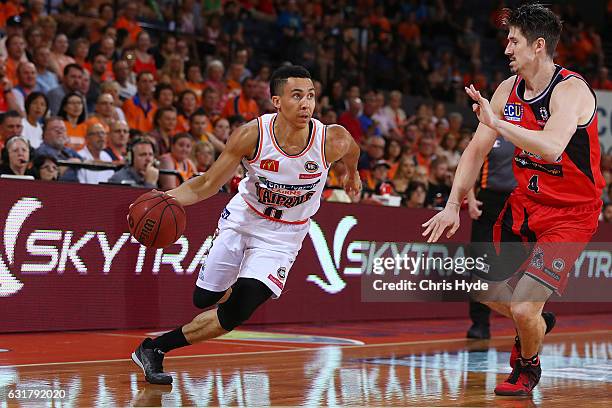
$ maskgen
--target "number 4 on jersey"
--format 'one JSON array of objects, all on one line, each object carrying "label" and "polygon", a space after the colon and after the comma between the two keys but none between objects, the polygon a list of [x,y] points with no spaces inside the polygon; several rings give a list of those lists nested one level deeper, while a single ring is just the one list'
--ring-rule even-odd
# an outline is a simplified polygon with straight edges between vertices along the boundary
[{"label": "number 4 on jersey", "polygon": [[538,177],[539,176],[535,175],[530,178],[528,186],[528,189],[534,192],[535,193],[539,193]]}]

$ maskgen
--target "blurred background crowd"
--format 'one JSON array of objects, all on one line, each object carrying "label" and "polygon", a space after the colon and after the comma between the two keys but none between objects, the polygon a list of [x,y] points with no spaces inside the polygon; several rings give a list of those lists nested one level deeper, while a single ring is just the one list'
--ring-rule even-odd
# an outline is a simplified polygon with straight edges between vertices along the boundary
[{"label": "blurred background crowd", "polygon": [[[487,98],[509,73],[504,52],[506,33],[496,25],[502,8],[514,3],[459,0],[339,0],[331,3],[320,0],[2,0],[0,8],[0,145],[3,149],[0,174],[31,175],[36,179],[89,183],[118,183],[167,190],[208,169],[222,151],[232,130],[259,115],[274,112],[269,93],[269,75],[283,63],[303,64],[312,74],[317,91],[316,117],[326,124],[338,123],[347,128],[362,148],[359,168],[364,187],[360,202],[417,208],[445,206],[459,158],[477,126],[463,87],[473,83]],[[609,40],[607,23],[612,21],[612,1],[602,3],[603,25],[589,23],[577,2],[550,6],[564,20],[564,29],[554,62],[582,73],[595,89],[612,90],[606,63]],[[331,167],[324,200],[351,202],[341,188],[345,170],[341,163]],[[601,166],[609,186],[604,193],[603,219],[612,221],[612,155],[603,153]],[[234,194],[244,171],[239,168],[224,190]]]}]

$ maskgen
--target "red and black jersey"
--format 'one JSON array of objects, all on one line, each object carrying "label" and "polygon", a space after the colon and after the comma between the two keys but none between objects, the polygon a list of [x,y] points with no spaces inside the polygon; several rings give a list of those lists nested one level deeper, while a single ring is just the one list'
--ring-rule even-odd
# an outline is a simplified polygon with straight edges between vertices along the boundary
[{"label": "red and black jersey", "polygon": [[[545,161],[537,155],[515,147],[513,168],[517,183],[517,191],[526,195],[534,201],[546,205],[558,207],[593,203],[600,199],[605,182],[600,170],[600,148],[598,136],[598,123],[595,109],[589,121],[578,126],[561,156],[553,163]],[[554,88],[563,81],[573,77],[585,81],[581,75],[556,65],[556,70],[550,83],[542,93],[533,99],[525,99],[525,82],[521,76],[517,77],[504,109],[504,120],[530,130],[542,130],[550,115],[550,101]],[[588,84],[595,99],[595,94]]]}]

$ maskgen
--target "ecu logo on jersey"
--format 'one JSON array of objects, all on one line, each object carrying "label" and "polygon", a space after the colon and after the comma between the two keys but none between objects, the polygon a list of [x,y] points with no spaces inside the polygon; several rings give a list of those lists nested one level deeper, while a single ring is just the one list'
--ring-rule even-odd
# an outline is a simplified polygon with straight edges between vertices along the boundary
[{"label": "ecu logo on jersey", "polygon": [[506,120],[516,122],[520,122],[522,118],[523,114],[523,106],[519,103],[507,103],[504,108],[504,116]]}]

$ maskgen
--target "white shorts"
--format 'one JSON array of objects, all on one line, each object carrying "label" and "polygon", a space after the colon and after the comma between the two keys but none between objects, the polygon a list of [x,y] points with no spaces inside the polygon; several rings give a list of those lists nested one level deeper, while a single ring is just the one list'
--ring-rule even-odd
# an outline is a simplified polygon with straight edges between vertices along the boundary
[{"label": "white shorts", "polygon": [[221,292],[226,290],[234,284],[239,277],[258,279],[271,289],[274,298],[278,298],[281,294],[290,270],[301,247],[303,240],[308,232],[310,223],[295,225],[267,220],[257,215],[251,210],[240,196],[236,195],[225,208],[219,220],[218,227],[204,264],[201,269],[196,284],[199,287],[210,291]]}]

